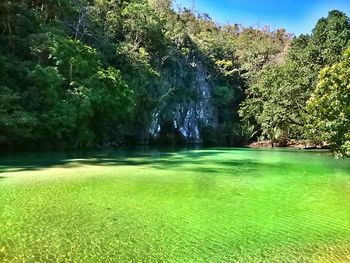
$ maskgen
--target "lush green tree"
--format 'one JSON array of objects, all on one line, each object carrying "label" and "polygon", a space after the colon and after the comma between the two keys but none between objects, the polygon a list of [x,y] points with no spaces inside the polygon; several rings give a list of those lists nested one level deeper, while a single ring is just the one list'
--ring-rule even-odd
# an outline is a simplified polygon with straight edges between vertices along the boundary
[{"label": "lush green tree", "polygon": [[312,32],[312,35],[310,41],[309,54],[307,58],[317,65],[323,66],[332,64],[340,60],[343,52],[349,46],[350,42],[350,28],[349,17],[342,12],[336,10],[332,10],[329,14],[327,18],[321,18],[316,25]]},{"label": "lush green tree", "polygon": [[249,90],[249,96],[242,104],[241,109],[241,113],[244,118],[248,120],[255,120],[261,129],[262,134],[266,139],[275,140],[285,140],[288,138],[302,138],[305,120],[305,105],[309,95],[308,89],[310,82],[309,72],[307,68],[302,68],[296,63],[289,62],[281,65],[272,65],[264,69],[258,76],[258,80]]},{"label": "lush green tree", "polygon": [[[247,89],[248,96],[241,106],[241,114],[244,118],[256,123],[263,138],[272,140],[303,139],[310,139],[306,124],[307,122],[306,103],[315,88],[319,71],[324,67],[340,60],[340,55],[344,49],[349,46],[350,36],[350,26],[349,19],[344,13],[337,11],[331,11],[327,18],[320,19],[312,32],[311,36],[306,35],[302,35],[294,39],[291,43],[285,61],[276,61],[259,72],[256,78],[251,78],[253,84]],[[256,47],[252,50],[259,50]]]},{"label": "lush green tree", "polygon": [[323,141],[332,143],[334,149],[339,155],[350,156],[350,73],[350,48],[345,53],[341,62],[335,64],[327,67],[321,71],[317,85],[308,102],[307,107],[310,119],[309,128],[310,137],[317,141]]},{"label": "lush green tree", "polygon": [[20,144],[24,142],[23,140],[32,140],[32,132],[35,128],[38,121],[32,114],[24,110],[20,105],[20,96],[13,91],[13,90],[3,86],[0,86],[0,145],[9,145],[10,148],[14,148],[20,146]]}]

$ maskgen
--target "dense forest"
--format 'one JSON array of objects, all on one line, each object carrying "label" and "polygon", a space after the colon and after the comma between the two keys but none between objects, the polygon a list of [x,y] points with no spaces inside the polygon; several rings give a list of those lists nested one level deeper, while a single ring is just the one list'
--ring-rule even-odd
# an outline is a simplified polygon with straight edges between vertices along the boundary
[{"label": "dense forest", "polygon": [[341,11],[331,11],[327,18],[320,19],[311,34],[295,37],[282,29],[272,30],[268,27],[260,28],[245,27],[239,24],[220,25],[213,21],[208,14],[200,14],[193,10],[186,9],[174,10],[172,0],[12,0],[0,2],[0,149],[65,148],[119,146],[123,144],[137,144],[202,143],[206,145],[218,145],[241,146],[256,140],[269,140],[283,145],[292,139],[331,144],[334,151],[341,155],[350,155],[350,51],[345,51],[350,45],[350,19]]}]

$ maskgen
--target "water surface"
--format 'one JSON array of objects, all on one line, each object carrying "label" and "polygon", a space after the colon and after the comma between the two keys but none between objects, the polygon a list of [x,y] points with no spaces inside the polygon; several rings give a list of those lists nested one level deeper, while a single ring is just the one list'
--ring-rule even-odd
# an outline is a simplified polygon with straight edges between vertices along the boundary
[{"label": "water surface", "polygon": [[279,150],[225,149],[206,149],[208,150],[162,151],[134,151],[36,154],[0,157],[0,262],[6,262],[172,262],[350,262],[350,161],[333,159],[328,153]]}]

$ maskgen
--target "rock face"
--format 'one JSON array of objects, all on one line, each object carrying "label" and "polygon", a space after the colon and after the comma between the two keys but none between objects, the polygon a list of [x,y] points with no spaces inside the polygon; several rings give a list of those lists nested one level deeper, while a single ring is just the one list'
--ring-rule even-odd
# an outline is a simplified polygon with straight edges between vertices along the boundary
[{"label": "rock face", "polygon": [[[214,105],[213,92],[213,88],[208,79],[208,74],[205,65],[200,62],[196,62],[193,67],[192,80],[190,83],[186,83],[180,87],[180,93],[193,95],[184,97],[187,99],[176,98],[173,94],[171,99],[163,105],[156,109],[152,115],[151,121],[149,127],[149,134],[152,140],[158,140],[162,135],[171,133],[181,137],[182,141],[188,143],[202,143],[202,131],[207,128],[214,130],[218,128],[218,119],[216,107]],[[175,88],[178,83],[174,83]],[[178,82],[184,82],[182,79]],[[174,79],[179,79],[178,77]]]}]

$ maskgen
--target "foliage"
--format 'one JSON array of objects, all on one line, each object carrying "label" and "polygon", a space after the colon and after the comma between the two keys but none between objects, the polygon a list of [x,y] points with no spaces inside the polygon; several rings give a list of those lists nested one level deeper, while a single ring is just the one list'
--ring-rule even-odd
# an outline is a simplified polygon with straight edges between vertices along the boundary
[{"label": "foliage", "polygon": [[252,28],[234,24],[221,26],[212,21],[208,14],[200,14],[188,9],[174,10],[172,0],[150,0],[114,1],[106,0],[10,1],[0,3],[0,120],[0,144],[2,148],[35,147],[83,147],[101,145],[119,145],[123,143],[147,142],[149,138],[149,129],[156,112],[160,112],[165,133],[172,133],[173,137],[180,132],[172,126],[172,117],[180,102],[191,106],[199,98],[198,77],[211,88],[213,109],[218,115],[217,125],[210,126],[204,121],[199,128],[204,140],[227,145],[242,145],[260,136],[276,140],[309,137],[304,125],[307,120],[305,105],[314,89],[319,71],[326,66],[339,61],[343,50],[349,45],[350,28],[347,16],[340,11],[331,11],[328,17],[320,20],[310,36],[301,36],[291,41],[291,36],[283,29],[272,31],[268,28]]},{"label": "foliage", "polygon": [[310,42],[310,51],[309,58],[316,64],[321,66],[328,65],[338,62],[341,58],[343,51],[349,46],[350,42],[350,29],[349,18],[342,12],[336,10],[332,10],[329,14],[327,18],[321,18],[316,25],[312,33],[312,36]]},{"label": "foliage", "polygon": [[[249,120],[254,119],[261,128],[262,135],[268,139],[273,140],[278,140],[288,138],[301,138],[303,131],[303,125],[305,122],[305,105],[308,98],[308,87],[310,83],[309,72],[306,68],[301,68],[296,63],[291,62],[281,65],[275,65],[267,67],[258,75],[258,80],[249,90],[249,98],[242,103],[240,113],[245,119]],[[279,136],[276,136],[276,131],[279,131]]]},{"label": "foliage", "polygon": [[339,155],[350,156],[350,97],[350,48],[345,53],[341,62],[335,64],[327,67],[321,71],[317,85],[315,89],[312,93],[307,105],[310,118],[310,122],[309,126],[310,137],[316,140],[331,142]]},{"label": "foliage", "polygon": [[[349,19],[344,13],[337,11],[331,11],[327,18],[320,19],[313,30],[311,36],[303,35],[296,38],[291,42],[286,59],[283,63],[278,63],[267,65],[257,74],[257,78],[253,78],[252,84],[247,91],[247,99],[241,104],[240,113],[243,118],[256,123],[262,138],[274,141],[285,141],[289,139],[307,139],[316,142],[330,142],[342,153],[346,153],[346,145],[349,139],[346,134],[346,124],[340,128],[342,122],[346,123],[341,114],[347,116],[342,105],[346,105],[348,99],[346,93],[340,103],[337,85],[344,88],[348,85],[345,77],[346,73],[339,69],[347,66],[345,61],[332,67],[328,66],[341,60],[341,53],[350,45],[350,26]],[[317,81],[320,70],[320,79]],[[307,125],[310,121],[313,125]]]}]

